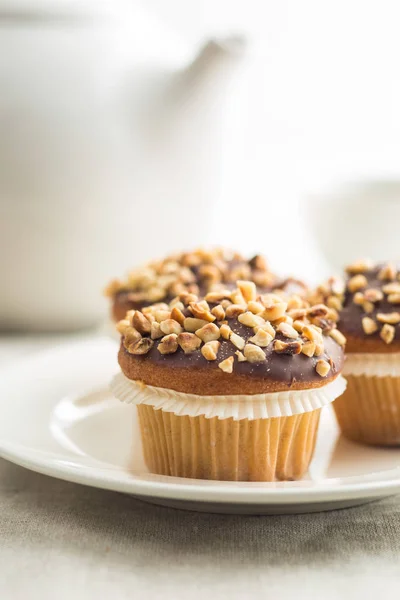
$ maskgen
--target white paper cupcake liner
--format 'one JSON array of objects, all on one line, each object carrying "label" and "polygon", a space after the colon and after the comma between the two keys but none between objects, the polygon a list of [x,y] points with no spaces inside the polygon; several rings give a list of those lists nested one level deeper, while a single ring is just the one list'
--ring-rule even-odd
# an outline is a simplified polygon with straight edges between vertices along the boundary
[{"label": "white paper cupcake liner", "polygon": [[392,377],[400,377],[400,353],[389,354],[385,353],[352,353],[347,355],[343,371],[343,375],[361,375],[381,377],[391,376]]},{"label": "white paper cupcake liner", "polygon": [[179,416],[204,416],[208,418],[218,417],[220,419],[232,418],[236,420],[248,419],[250,420],[292,416],[319,409],[332,402],[343,393],[346,387],[346,382],[344,378],[339,376],[333,381],[319,388],[314,388],[307,390],[296,390],[263,394],[249,395],[215,396],[202,396],[178,392],[171,390],[149,386],[127,378],[121,372],[111,381],[111,390],[117,398],[124,402],[138,405],[145,404]]}]

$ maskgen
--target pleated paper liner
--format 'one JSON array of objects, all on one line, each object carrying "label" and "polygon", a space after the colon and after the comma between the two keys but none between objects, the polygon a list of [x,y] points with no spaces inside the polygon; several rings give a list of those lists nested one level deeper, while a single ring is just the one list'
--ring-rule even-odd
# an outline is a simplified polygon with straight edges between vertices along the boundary
[{"label": "pleated paper liner", "polygon": [[121,374],[114,378],[111,387],[118,398],[137,405],[145,460],[150,472],[182,477],[239,481],[268,481],[300,479],[307,470],[314,451],[321,408],[335,399],[345,388],[346,382],[340,377],[322,388],[248,396],[204,397],[146,386],[129,380]]},{"label": "pleated paper liner", "polygon": [[155,408],[181,416],[204,416],[208,418],[217,417],[221,419],[232,418],[236,420],[247,419],[263,419],[277,417],[285,417],[317,410],[330,403],[342,393],[346,386],[345,380],[340,376],[322,387],[303,390],[294,390],[262,394],[246,395],[212,396],[204,396],[183,393],[164,388],[159,388],[131,380],[120,373],[113,378],[111,385],[111,390],[117,398],[127,403],[151,405]]},{"label": "pleated paper liner", "polygon": [[138,406],[139,417],[145,461],[150,472],[172,476],[218,480],[243,481],[267,481],[300,479],[307,470],[313,454],[321,409],[288,417],[236,421],[232,418],[224,419],[199,417],[178,416],[170,412],[165,412],[144,404]]},{"label": "pleated paper liner", "polygon": [[368,445],[393,446],[400,446],[400,354],[370,353],[348,355],[344,370],[348,384],[345,393],[334,403],[334,407],[338,422],[343,434],[351,440]]},{"label": "pleated paper liner", "polygon": [[400,377],[400,353],[352,353],[347,355],[343,371],[343,375],[361,375],[381,377],[389,376],[392,377]]},{"label": "pleated paper liner", "polygon": [[400,446],[400,377],[371,377],[364,375],[346,375],[348,384],[346,392],[333,405],[342,433],[348,438],[354,441],[370,445],[393,446]]}]

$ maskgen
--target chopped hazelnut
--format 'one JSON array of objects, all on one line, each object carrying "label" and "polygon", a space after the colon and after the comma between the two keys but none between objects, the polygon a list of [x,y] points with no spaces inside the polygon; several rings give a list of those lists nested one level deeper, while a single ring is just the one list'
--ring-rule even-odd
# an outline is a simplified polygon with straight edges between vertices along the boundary
[{"label": "chopped hazelnut", "polygon": [[268,321],[275,321],[280,318],[284,316],[287,308],[287,302],[278,302],[270,306],[265,308],[264,312],[262,314],[263,318]]},{"label": "chopped hazelnut", "polygon": [[342,302],[339,297],[335,296],[329,296],[326,303],[329,308],[339,311],[341,310],[343,306]]},{"label": "chopped hazelnut", "polygon": [[212,361],[216,360],[218,351],[220,346],[219,342],[214,340],[214,341],[207,342],[207,343],[202,346],[201,351],[202,354],[208,361]]},{"label": "chopped hazelnut", "polygon": [[172,309],[170,318],[176,321],[182,326],[183,326],[185,318],[185,316],[180,308],[177,308],[176,306],[172,308]]},{"label": "chopped hazelnut", "polygon": [[365,334],[370,335],[374,333],[378,330],[378,326],[374,320],[372,318],[368,317],[364,317],[362,320],[362,326]]},{"label": "chopped hazelnut", "polygon": [[140,340],[142,336],[141,335],[134,327],[127,327],[125,330],[124,334],[124,338],[123,342],[126,349],[131,345],[135,343]]},{"label": "chopped hazelnut", "polygon": [[346,271],[350,274],[355,274],[364,273],[370,270],[373,266],[371,262],[367,259],[362,259],[364,260],[358,260],[351,264],[346,267]]},{"label": "chopped hazelnut", "polygon": [[164,334],[160,327],[160,325],[157,321],[153,321],[151,325],[151,334],[150,332],[151,338],[153,340],[161,338]]},{"label": "chopped hazelnut", "polygon": [[250,281],[246,281],[238,280],[237,285],[243,296],[246,302],[252,301],[256,301],[257,291],[256,286],[254,282]]},{"label": "chopped hazelnut", "polygon": [[386,324],[382,327],[380,334],[381,339],[387,344],[393,343],[392,342],[395,336],[395,329],[392,325]]},{"label": "chopped hazelnut", "polygon": [[277,331],[281,332],[285,337],[291,338],[295,339],[298,338],[298,332],[295,328],[290,325],[286,323],[280,323],[277,328]]},{"label": "chopped hazelnut", "polygon": [[264,311],[264,307],[260,302],[256,301],[249,301],[247,306],[248,310],[254,314],[259,314],[263,312]]},{"label": "chopped hazelnut", "polygon": [[230,337],[232,333],[232,331],[228,324],[222,324],[220,328],[220,333],[223,338],[229,340]]},{"label": "chopped hazelnut", "polygon": [[182,328],[180,324],[178,322],[171,318],[161,322],[160,324],[160,328],[163,333],[168,335],[169,334],[178,334],[182,332]]},{"label": "chopped hazelnut", "polygon": [[398,312],[393,312],[391,313],[377,313],[376,317],[379,322],[390,324],[394,325],[400,323],[400,313]]},{"label": "chopped hazelnut", "polygon": [[218,366],[222,371],[228,373],[232,373],[233,369],[234,358],[235,357],[231,356],[219,363]]},{"label": "chopped hazelnut", "polygon": [[153,286],[148,289],[146,293],[147,299],[151,302],[156,302],[164,298],[166,294],[165,289],[162,288],[158,286]]},{"label": "chopped hazelnut", "polygon": [[324,352],[324,345],[322,341],[316,343],[315,348],[314,355],[317,356],[321,356]]},{"label": "chopped hazelnut", "polygon": [[337,342],[340,346],[344,347],[346,343],[346,337],[337,329],[333,329],[329,332],[329,336]]},{"label": "chopped hazelnut", "polygon": [[159,323],[168,319],[171,317],[171,311],[167,310],[159,309],[161,310],[156,310],[154,315],[157,322],[159,322]]},{"label": "chopped hazelnut", "polygon": [[311,341],[308,341],[301,345],[301,352],[307,356],[309,357],[313,357],[315,352],[316,346],[315,342]]},{"label": "chopped hazelnut", "polygon": [[336,323],[339,319],[339,313],[333,308],[329,308],[329,310],[327,316],[328,319]]},{"label": "chopped hazelnut", "polygon": [[360,292],[356,292],[353,297],[353,302],[358,305],[362,305],[364,302],[365,301],[364,294]]},{"label": "chopped hazelnut", "polygon": [[195,318],[201,319],[205,321],[212,322],[216,320],[216,317],[212,314],[210,310],[200,303],[191,302],[190,304],[189,302],[189,307]]},{"label": "chopped hazelnut", "polygon": [[326,361],[322,359],[317,361],[316,366],[316,372],[322,377],[326,377],[329,372],[331,368],[330,364]]},{"label": "chopped hazelnut", "polygon": [[243,353],[239,350],[238,349],[235,353],[238,358],[238,362],[246,362],[247,360]]},{"label": "chopped hazelnut", "polygon": [[226,308],[226,317],[229,318],[238,318],[239,316],[240,315],[246,311],[246,306],[244,305],[232,304]]},{"label": "chopped hazelnut", "polygon": [[221,273],[219,269],[215,266],[211,264],[208,264],[200,266],[198,273],[199,272],[200,277],[208,280],[213,282],[217,282],[221,281]]},{"label": "chopped hazelnut", "polygon": [[224,309],[225,310],[233,303],[230,300],[226,299],[225,299],[221,301],[221,305]]},{"label": "chopped hazelnut", "polygon": [[254,333],[256,333],[261,329],[265,331],[270,334],[270,335],[273,339],[275,336],[275,330],[271,323],[269,321],[265,321],[261,326],[257,326],[253,329],[254,331]]},{"label": "chopped hazelnut", "polygon": [[400,304],[400,293],[392,293],[394,294],[389,294],[387,299],[389,303],[394,304]]},{"label": "chopped hazelnut", "polygon": [[322,316],[322,317],[326,316],[328,312],[328,308],[326,305],[322,304],[316,304],[307,309],[307,313],[308,317],[312,318]]},{"label": "chopped hazelnut", "polygon": [[196,350],[200,347],[201,343],[201,339],[193,333],[185,332],[181,332],[177,337],[177,341],[180,346],[186,355]]},{"label": "chopped hazelnut", "polygon": [[256,345],[251,343],[247,343],[244,348],[244,355],[248,362],[253,363],[258,363],[266,361],[266,356],[264,352],[260,347]]},{"label": "chopped hazelnut", "polygon": [[280,354],[288,354],[293,355],[301,353],[302,344],[298,341],[284,342],[280,340],[275,340],[274,345],[274,351]]},{"label": "chopped hazelnut", "polygon": [[201,319],[190,317],[186,317],[184,321],[184,329],[189,332],[194,332],[198,329],[199,329],[205,325],[209,322]]},{"label": "chopped hazelnut", "polygon": [[[379,289],[374,288],[370,288],[365,291],[364,296],[365,300],[374,303],[381,301],[383,298],[383,294],[381,290]],[[397,291],[400,291],[400,287],[399,285],[399,290]]]},{"label": "chopped hazelnut", "polygon": [[131,327],[131,324],[129,319],[123,319],[125,320],[120,320],[116,325],[116,330],[122,335],[124,335],[126,330],[130,327]]},{"label": "chopped hazelnut", "polygon": [[212,307],[211,313],[216,317],[217,321],[221,321],[224,320],[226,315],[225,312],[224,308],[219,304],[218,305],[213,308]]},{"label": "chopped hazelnut", "polygon": [[380,271],[378,275],[378,279],[383,280],[390,280],[392,281],[396,279],[397,274],[397,270],[394,264],[392,263],[387,263]]},{"label": "chopped hazelnut", "polygon": [[242,337],[235,333],[232,333],[230,337],[230,341],[240,350],[242,350],[244,347],[246,342],[245,341]]},{"label": "chopped hazelnut", "polygon": [[211,323],[207,323],[206,325],[195,331],[195,333],[203,342],[207,342],[219,339],[220,335],[220,330],[215,324]]},{"label": "chopped hazelnut", "polygon": [[249,337],[249,342],[261,347],[267,347],[272,340],[274,339],[272,335],[265,330],[259,327],[255,335],[250,338]]},{"label": "chopped hazelnut", "polygon": [[230,299],[233,304],[242,305],[246,306],[246,301],[240,289],[236,289],[231,292],[231,295]]},{"label": "chopped hazelnut", "polygon": [[[183,311],[185,307],[183,303],[179,300],[179,296],[174,297],[169,304],[170,309],[176,308],[181,311]],[[167,309],[168,307],[168,306],[166,307]]]},{"label": "chopped hazelnut", "polygon": [[348,290],[352,293],[353,293],[361,289],[365,288],[368,284],[367,278],[363,275],[361,274],[360,274],[352,276],[347,283]]},{"label": "chopped hazelnut", "polygon": [[294,294],[288,298],[288,309],[291,310],[303,310],[304,302],[302,298],[297,294]]},{"label": "chopped hazelnut", "polygon": [[[282,302],[282,300],[281,296],[276,293],[267,293],[260,296],[259,299],[263,305],[267,308],[271,307],[274,304]],[[287,307],[286,305],[285,310],[285,312]]]},{"label": "chopped hazelnut", "polygon": [[369,314],[373,312],[375,308],[374,304],[372,302],[366,301],[362,304],[363,311],[367,314]]},{"label": "chopped hazelnut", "polygon": [[307,313],[307,311],[305,308],[301,308],[299,309],[294,309],[288,310],[288,314],[294,321],[297,320],[301,319],[305,317]]},{"label": "chopped hazelnut", "polygon": [[231,291],[229,290],[224,290],[220,291],[216,291],[210,292],[206,294],[205,299],[208,302],[212,304],[222,302],[222,300],[226,299],[230,299],[231,295]]},{"label": "chopped hazelnut", "polygon": [[150,333],[151,329],[151,324],[149,320],[139,311],[136,310],[133,315],[132,318],[132,324],[141,334]]},{"label": "chopped hazelnut", "polygon": [[400,293],[400,283],[396,282],[391,282],[382,286],[382,291],[386,294],[390,295],[391,294],[396,294]]},{"label": "chopped hazelnut", "polygon": [[295,320],[293,323],[293,328],[297,331],[301,333],[306,325],[306,323],[300,320]]},{"label": "chopped hazelnut", "polygon": [[238,321],[246,326],[250,327],[261,326],[265,321],[261,316],[257,315],[255,315],[249,311],[242,313],[238,317]]},{"label": "chopped hazelnut", "polygon": [[198,300],[198,296],[195,294],[190,293],[186,292],[182,292],[184,293],[179,294],[179,298],[185,306],[188,306],[191,302],[196,303]]},{"label": "chopped hazelnut", "polygon": [[255,255],[249,262],[251,268],[256,269],[262,271],[266,271],[268,270],[268,266],[265,257],[261,255]]},{"label": "chopped hazelnut", "polygon": [[318,327],[314,325],[305,325],[303,328],[302,333],[305,337],[312,341],[315,341],[316,343],[321,342],[322,339],[320,331],[318,331]]},{"label": "chopped hazelnut", "polygon": [[119,280],[117,279],[113,279],[106,287],[103,292],[105,296],[111,297],[115,296],[118,292],[124,288],[124,284]]},{"label": "chopped hazelnut", "polygon": [[129,353],[132,354],[137,355],[141,355],[146,354],[150,350],[154,343],[151,339],[147,337],[148,338],[142,338],[132,344],[127,348]]},{"label": "chopped hazelnut", "polygon": [[177,351],[178,347],[177,334],[172,333],[163,337],[157,348],[161,354],[171,354]]}]

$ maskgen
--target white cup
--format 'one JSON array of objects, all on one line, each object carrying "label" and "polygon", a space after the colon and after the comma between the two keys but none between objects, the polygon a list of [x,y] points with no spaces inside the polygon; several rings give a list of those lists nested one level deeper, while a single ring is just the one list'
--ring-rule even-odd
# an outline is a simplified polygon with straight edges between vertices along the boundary
[{"label": "white cup", "polygon": [[343,266],[359,258],[369,258],[375,261],[395,260],[400,257],[400,239],[399,234],[400,212],[400,180],[375,180],[344,184],[329,192],[316,194],[309,198],[307,204],[307,222],[317,248],[325,261],[326,275],[341,271]]}]

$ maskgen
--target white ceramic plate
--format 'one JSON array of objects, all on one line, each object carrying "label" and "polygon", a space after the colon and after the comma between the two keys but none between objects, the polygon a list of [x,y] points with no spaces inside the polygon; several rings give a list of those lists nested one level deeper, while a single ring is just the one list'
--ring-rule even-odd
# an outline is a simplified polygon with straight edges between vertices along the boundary
[{"label": "white ceramic plate", "polygon": [[94,338],[83,341],[65,344],[26,359],[0,372],[0,452],[3,457],[25,467],[48,475],[83,484],[128,493],[151,502],[181,508],[219,512],[268,514],[320,511],[359,504],[400,492],[400,450],[362,447],[339,437],[331,408],[324,409],[316,451],[307,478],[299,482],[263,483],[242,483],[198,480],[161,476],[150,474],[144,465],[134,407],[121,404],[108,393],[108,382],[117,369],[115,342],[107,338]]}]

